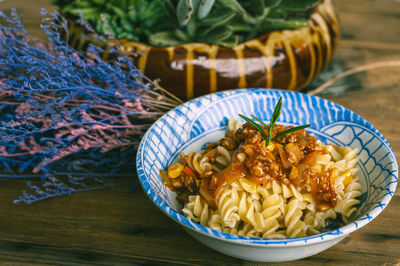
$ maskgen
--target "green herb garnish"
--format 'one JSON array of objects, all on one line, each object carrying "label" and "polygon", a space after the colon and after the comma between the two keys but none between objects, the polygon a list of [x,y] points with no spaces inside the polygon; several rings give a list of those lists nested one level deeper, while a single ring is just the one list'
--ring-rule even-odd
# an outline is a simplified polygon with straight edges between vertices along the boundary
[{"label": "green herb garnish", "polygon": [[279,133],[273,138],[272,137],[273,130],[279,117],[281,113],[282,103],[282,98],[281,96],[275,108],[272,116],[270,121],[270,125],[268,126],[260,119],[253,115],[251,116],[257,121],[268,130],[268,135],[267,135],[262,127],[255,122],[249,118],[241,114],[239,114],[240,117],[250,124],[261,133],[261,134],[264,138],[266,142],[265,146],[267,147],[269,144],[270,140],[275,140],[282,136],[292,132],[306,128],[312,125],[309,124],[300,126],[298,126],[291,128]]},{"label": "green herb garnish", "polygon": [[256,123],[249,118],[246,117],[240,114],[239,115],[239,116],[249,123],[258,130],[265,139],[267,139],[267,136],[262,128]]},{"label": "green herb garnish", "polygon": [[294,127],[286,130],[277,134],[274,138],[271,139],[274,140],[275,140],[282,136],[292,132],[306,128],[312,125],[308,124],[307,125],[299,126]]}]

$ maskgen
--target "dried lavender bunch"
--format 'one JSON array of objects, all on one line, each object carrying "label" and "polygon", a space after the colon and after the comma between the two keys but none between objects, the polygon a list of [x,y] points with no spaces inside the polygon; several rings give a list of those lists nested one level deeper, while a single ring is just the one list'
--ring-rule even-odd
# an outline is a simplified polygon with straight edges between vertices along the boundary
[{"label": "dried lavender bunch", "polygon": [[33,193],[24,192],[14,203],[31,203],[42,199],[115,185],[115,180],[125,176],[133,177],[135,172],[134,162],[137,145],[145,131],[154,120],[179,103],[177,99],[144,77],[125,55],[121,54],[116,50],[112,52],[118,55],[113,63],[103,61],[100,55],[103,51],[98,47],[92,46],[85,52],[79,52],[68,46],[60,37],[60,31],[67,32],[67,22],[57,13],[49,14],[43,10],[44,22],[43,29],[50,39],[48,43],[38,42],[26,32],[14,9],[9,17],[0,12],[0,155],[1,179],[8,179],[22,177],[40,177],[41,184],[28,183]]}]

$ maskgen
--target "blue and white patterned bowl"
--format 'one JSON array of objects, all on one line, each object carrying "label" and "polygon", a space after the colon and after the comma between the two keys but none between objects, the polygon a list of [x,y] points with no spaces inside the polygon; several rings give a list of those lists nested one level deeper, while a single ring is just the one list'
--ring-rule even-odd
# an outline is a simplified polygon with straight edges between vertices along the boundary
[{"label": "blue and white patterned bowl", "polygon": [[[194,99],[181,105],[167,113],[152,125],[143,138],[139,147],[137,157],[137,170],[143,189],[158,208],[171,218],[183,226],[188,233],[206,245],[223,253],[236,257],[254,261],[286,261],[302,258],[316,254],[330,247],[344,238],[350,233],[364,226],[380,214],[390,201],[396,188],[398,172],[396,160],[390,145],[380,132],[367,121],[355,113],[339,105],[324,99],[290,91],[259,89],[246,89],[219,92]],[[164,169],[176,159],[181,149],[186,153],[193,151],[199,151],[206,143],[220,139],[224,135],[229,116],[237,118],[239,113],[249,116],[253,114],[265,121],[269,121],[280,95],[283,97],[282,113],[278,121],[281,125],[295,125],[312,124],[307,130],[324,142],[359,149],[359,178],[362,185],[361,203],[355,216],[355,221],[338,229],[317,235],[305,237],[284,239],[266,239],[245,237],[219,232],[190,221],[180,214],[181,205],[175,200],[175,194],[166,188],[160,178],[159,169]]]}]

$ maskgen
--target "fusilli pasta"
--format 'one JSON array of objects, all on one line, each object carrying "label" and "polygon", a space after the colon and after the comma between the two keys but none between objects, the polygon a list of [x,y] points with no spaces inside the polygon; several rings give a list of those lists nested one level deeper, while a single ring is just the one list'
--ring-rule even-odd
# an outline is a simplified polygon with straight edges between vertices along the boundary
[{"label": "fusilli pasta", "polygon": [[320,229],[326,227],[328,219],[337,219],[337,214],[341,214],[343,221],[347,222],[356,209],[356,205],[360,202],[356,198],[361,195],[361,185],[355,176],[356,150],[347,149],[345,148],[336,150],[330,145],[326,145],[329,153],[317,157],[316,165],[319,165],[319,171],[332,169],[333,173],[334,187],[338,197],[336,207],[325,210],[317,210],[316,203],[310,191],[302,191],[291,184],[284,184],[273,180],[265,187],[259,186],[244,178],[234,182],[220,192],[216,199],[217,210],[211,211],[199,195],[189,197],[189,201],[182,211],[188,218],[219,231],[251,237],[276,238],[297,237],[320,233]]},{"label": "fusilli pasta", "polygon": [[208,205],[200,196],[201,195],[191,195],[188,202],[182,210],[182,213],[189,219],[199,223],[206,226],[208,225],[210,216],[211,210],[209,210]]},{"label": "fusilli pasta", "polygon": [[[196,153],[192,152],[187,156],[180,154],[184,173],[185,181],[200,177],[196,182],[208,181],[202,185],[210,186],[211,190],[192,189],[193,195],[188,196],[182,212],[187,218],[218,231],[250,237],[275,238],[299,237],[320,233],[328,224],[329,220],[340,219],[346,223],[350,221],[360,202],[357,198],[361,195],[361,185],[356,177],[357,149],[327,145],[304,133],[295,134],[277,142],[270,147],[261,146],[261,137],[251,133],[247,124],[242,128],[240,121],[229,118],[228,128],[229,132],[225,138],[211,145],[207,145],[207,149]],[[218,179],[215,174],[225,174],[220,177],[224,187],[218,187]],[[162,179],[173,184],[174,178],[167,178],[164,170]],[[223,172],[235,163],[236,167],[227,175]],[[258,175],[266,178],[267,182],[257,182]],[[242,133],[249,138],[244,142]],[[291,181],[296,178],[297,184]],[[296,145],[296,138],[300,141]]]}]

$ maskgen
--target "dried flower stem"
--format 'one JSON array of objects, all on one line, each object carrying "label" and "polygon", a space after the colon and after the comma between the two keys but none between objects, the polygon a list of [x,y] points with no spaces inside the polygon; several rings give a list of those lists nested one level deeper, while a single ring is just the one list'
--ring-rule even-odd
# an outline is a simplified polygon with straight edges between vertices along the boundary
[{"label": "dried flower stem", "polygon": [[337,75],[331,79],[327,81],[317,88],[308,92],[308,94],[313,95],[315,95],[321,92],[330,86],[337,81],[347,76],[362,72],[367,71],[378,68],[387,67],[400,67],[400,61],[396,60],[397,61],[387,61],[371,63],[366,65],[358,66],[341,73]]}]

